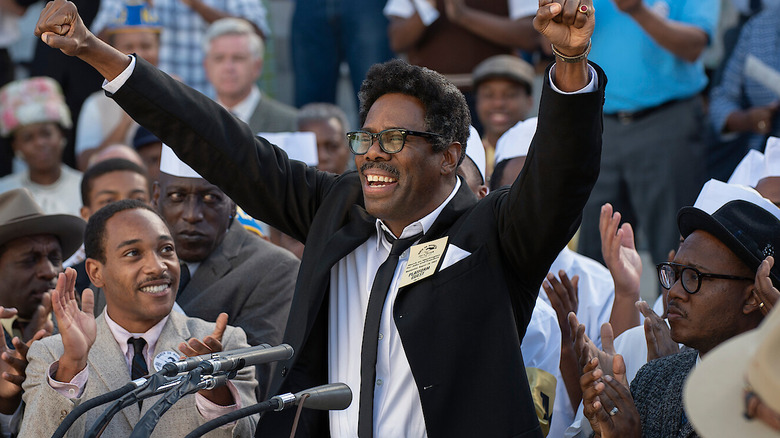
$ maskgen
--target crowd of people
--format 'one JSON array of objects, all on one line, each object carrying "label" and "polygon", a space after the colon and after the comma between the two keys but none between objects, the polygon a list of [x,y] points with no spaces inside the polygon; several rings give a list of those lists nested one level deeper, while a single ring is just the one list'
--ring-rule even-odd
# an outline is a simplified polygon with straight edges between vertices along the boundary
[{"label": "crowd of people", "polygon": [[[488,0],[296,1],[291,30],[296,98],[285,104],[260,84],[271,30],[267,9],[261,0],[56,0],[46,3],[34,29],[18,29],[18,18],[34,1],[0,0],[2,29],[34,33],[40,40],[31,77],[13,78],[17,70],[0,40],[0,269],[6,284],[0,287],[0,434],[9,437],[48,437],[80,405],[183,358],[260,345],[290,345],[291,358],[242,369],[225,384],[192,391],[159,420],[152,436],[184,436],[196,427],[278,395],[343,381],[352,391],[352,403],[342,411],[294,410],[242,417],[213,430],[209,436],[373,437],[506,436],[541,437],[780,437],[780,317],[774,309],[780,290],[780,161],[778,1],[734,1],[740,20],[726,34],[721,68],[705,70],[702,53],[720,37],[721,2],[644,0]],[[105,436],[127,436],[157,409],[158,396],[127,406],[101,429]],[[348,64],[358,110],[356,126],[335,102],[341,62]],[[662,294],[652,303],[641,300],[642,251],[648,251]],[[73,422],[67,436],[91,435],[103,412],[94,408]]]}]

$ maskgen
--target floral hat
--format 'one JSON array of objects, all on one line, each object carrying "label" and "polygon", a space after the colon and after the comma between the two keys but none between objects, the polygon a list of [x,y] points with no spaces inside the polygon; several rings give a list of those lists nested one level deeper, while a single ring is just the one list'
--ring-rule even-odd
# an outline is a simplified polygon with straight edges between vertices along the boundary
[{"label": "floral hat", "polygon": [[59,85],[55,80],[47,77],[35,77],[16,81],[9,83],[0,89],[0,136],[8,137],[19,127],[31,124],[45,122],[56,122],[66,129],[72,127],[71,115]]}]

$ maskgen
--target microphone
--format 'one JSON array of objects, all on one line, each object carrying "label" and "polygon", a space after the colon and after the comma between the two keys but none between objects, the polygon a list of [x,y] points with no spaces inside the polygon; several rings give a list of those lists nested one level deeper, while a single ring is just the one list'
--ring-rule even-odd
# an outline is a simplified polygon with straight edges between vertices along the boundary
[{"label": "microphone", "polygon": [[276,361],[289,359],[293,356],[294,350],[289,344],[281,344],[275,347],[263,346],[252,347],[241,351],[226,352],[223,357],[212,358],[202,362],[198,366],[202,371],[203,374],[209,374],[221,371],[232,371],[239,370],[247,366],[257,365]]},{"label": "microphone", "polygon": [[298,405],[303,404],[306,408],[318,410],[344,410],[351,404],[352,398],[352,392],[348,385],[341,383],[332,383],[311,388],[297,393],[292,396],[295,398],[286,402],[282,398],[284,395],[273,397],[277,398],[285,404],[279,411],[291,405]]},{"label": "microphone", "polygon": [[352,402],[352,392],[348,385],[341,383],[333,383],[308,389],[294,394],[288,393],[275,396],[266,401],[234,411],[205,423],[192,431],[184,438],[194,438],[199,437],[216,428],[247,416],[271,410],[280,411],[290,406],[302,404],[303,407],[320,410],[345,410]]},{"label": "microphone", "polygon": [[251,347],[247,347],[239,349],[191,357],[178,361],[165,363],[159,373],[167,377],[173,377],[180,373],[188,372],[194,369],[200,365],[205,361],[215,358],[243,354],[247,352],[251,352],[264,349],[271,348],[270,344],[261,344]]}]

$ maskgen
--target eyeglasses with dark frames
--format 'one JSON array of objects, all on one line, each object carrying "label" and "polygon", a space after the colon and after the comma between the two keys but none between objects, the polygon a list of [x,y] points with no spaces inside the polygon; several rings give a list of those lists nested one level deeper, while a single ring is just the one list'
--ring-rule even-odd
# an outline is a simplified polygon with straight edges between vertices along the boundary
[{"label": "eyeglasses with dark frames", "polygon": [[407,136],[412,135],[421,137],[431,140],[442,136],[436,133],[416,131],[398,128],[384,130],[377,133],[372,133],[364,131],[352,131],[347,133],[347,138],[350,149],[356,155],[363,155],[367,153],[373,143],[374,139],[378,139],[380,147],[385,153],[392,154],[400,152],[404,147]]},{"label": "eyeglasses with dark frames", "polygon": [[754,281],[753,278],[739,276],[709,273],[704,273],[693,267],[676,263],[668,262],[657,264],[657,269],[659,281],[662,287],[668,290],[679,280],[680,280],[684,290],[689,294],[693,294],[699,291],[703,278],[711,278],[727,280],[735,280]]}]

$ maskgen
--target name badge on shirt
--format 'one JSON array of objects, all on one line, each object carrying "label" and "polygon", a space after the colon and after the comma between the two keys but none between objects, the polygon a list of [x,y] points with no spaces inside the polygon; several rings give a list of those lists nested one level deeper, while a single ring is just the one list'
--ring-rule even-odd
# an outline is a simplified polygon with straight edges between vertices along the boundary
[{"label": "name badge on shirt", "polygon": [[164,351],[157,354],[154,359],[153,363],[155,370],[159,372],[166,363],[179,361],[180,355],[172,351]]},{"label": "name badge on shirt", "polygon": [[433,275],[440,260],[444,254],[448,237],[446,236],[439,239],[432,241],[412,246],[409,251],[409,259],[399,282],[399,287],[403,287]]}]

